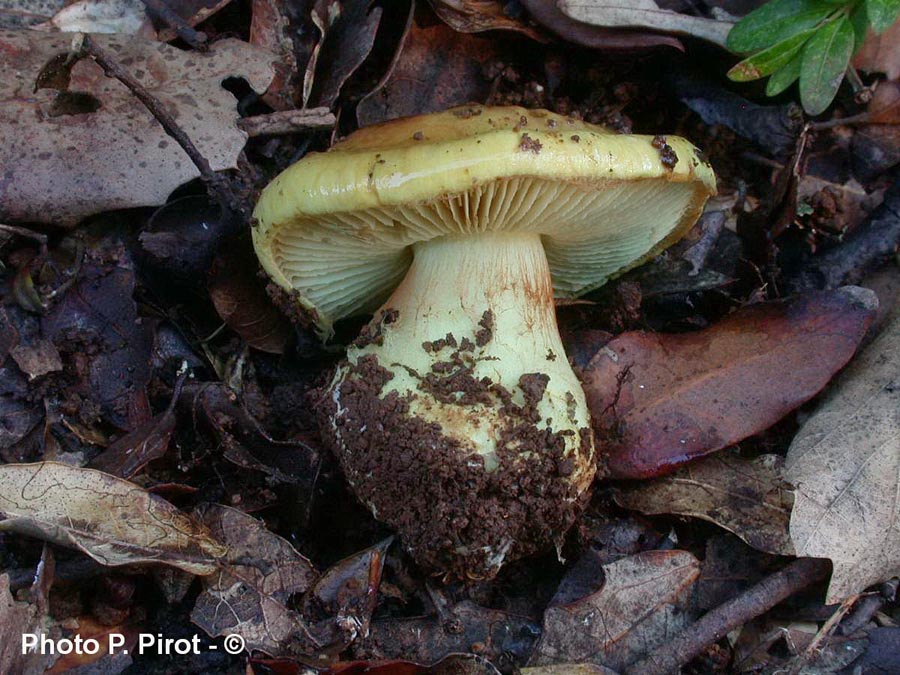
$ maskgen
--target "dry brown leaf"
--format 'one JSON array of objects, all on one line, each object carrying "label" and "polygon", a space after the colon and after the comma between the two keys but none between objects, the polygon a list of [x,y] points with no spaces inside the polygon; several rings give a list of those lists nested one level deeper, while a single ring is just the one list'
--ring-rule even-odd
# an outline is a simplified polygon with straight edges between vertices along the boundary
[{"label": "dry brown leaf", "polygon": [[0,467],[0,531],[15,532],[79,550],[103,565],[114,566],[131,564],[154,563],[169,565],[197,575],[211,574],[216,569],[215,560],[225,554],[226,549],[210,535],[205,528],[164,500],[131,483],[101,472],[53,462],[30,464],[7,464]]},{"label": "dry brown leaf", "polygon": [[510,61],[511,50],[505,42],[458,32],[417,9],[389,71],[377,88],[362,99],[357,108],[357,119],[362,127],[394,118],[436,111],[471,102],[483,102],[490,94],[490,83],[484,75],[484,64],[494,59]]},{"label": "dry brown leaf", "polygon": [[28,633],[38,633],[45,629],[46,620],[36,603],[17,602],[10,592],[10,582],[8,574],[1,574],[0,579],[0,673],[42,673],[55,661],[56,657],[35,652],[22,654],[22,635]]},{"label": "dry brown leaf", "polygon": [[655,30],[664,32],[688,35],[709,41],[724,47],[728,33],[734,24],[729,22],[688,15],[660,8],[654,0],[559,0],[558,7],[571,18],[584,23],[613,28],[634,28]]},{"label": "dry brown leaf", "polygon": [[[162,204],[176,187],[199,176],[197,168],[142,104],[117,80],[107,77],[96,63],[86,58],[72,66],[66,93],[47,87],[34,89],[40,74],[66,79],[61,64],[71,45],[72,36],[31,31],[0,31],[0,128],[4,129],[4,141],[0,146],[0,166],[5,167],[0,187],[0,219],[46,222],[70,226],[89,214],[115,209]],[[264,92],[273,78],[272,55],[238,40],[228,39],[215,43],[207,53],[189,52],[164,44],[126,36],[97,36],[94,40],[166,106],[215,171],[233,168],[248,136],[238,128],[234,96],[220,85],[226,77],[244,77],[256,91]],[[81,104],[76,114],[65,114],[61,103],[77,97]],[[55,58],[56,68],[45,68]]]},{"label": "dry brown leaf", "polygon": [[601,348],[583,370],[582,378],[596,433],[604,444],[612,477],[632,479],[647,478],[670,472],[686,462],[725,447],[761,431],[816,394],[852,356],[873,317],[876,300],[873,292],[855,287],[812,293],[796,298],[750,305],[704,330],[684,334],[624,333]]},{"label": "dry brown leaf", "polygon": [[889,80],[896,80],[900,75],[900,22],[896,22],[879,35],[870,30],[860,50],[853,59],[853,67],[868,72],[883,72]]},{"label": "dry brown leaf", "polygon": [[795,504],[789,530],[798,555],[828,558],[833,561],[833,573],[827,596],[827,603],[835,603],[874,584],[900,574],[900,407],[900,312],[895,311],[893,317],[874,342],[867,346],[836,382],[814,414],[798,432],[787,454],[785,476],[796,488]]},{"label": "dry brown leaf", "polygon": [[143,3],[139,0],[79,0],[68,5],[55,14],[49,22],[37,27],[66,32],[85,32],[103,34],[109,33],[128,34],[140,34],[151,39],[156,35]]},{"label": "dry brown leaf", "polygon": [[782,478],[783,458],[767,454],[749,461],[732,454],[720,454],[687,466],[666,477],[624,488],[616,494],[616,500],[621,506],[647,514],[673,514],[700,518],[714,523],[732,532],[756,549],[780,555],[795,555],[788,531],[793,496],[790,487]]},{"label": "dry brown leaf", "polygon": [[544,614],[544,632],[532,659],[532,665],[546,665],[562,662],[587,662],[602,665],[620,671],[629,663],[636,661],[679,632],[688,620],[686,609],[692,585],[699,575],[699,561],[687,551],[647,551],[602,565],[605,582],[600,590],[573,602],[551,606]]},{"label": "dry brown leaf", "polygon": [[219,539],[229,546],[228,553],[217,573],[203,579],[204,587],[191,614],[191,620],[212,636],[238,634],[244,638],[248,650],[258,649],[273,656],[281,655],[286,641],[294,637],[308,645],[311,641],[307,627],[300,614],[288,608],[287,604],[292,595],[305,592],[318,576],[311,563],[294,549],[289,542],[267,530],[261,522],[238,510],[218,505],[208,505],[199,513],[203,521]]},{"label": "dry brown leaf", "polygon": [[503,0],[429,0],[430,5],[436,14],[446,23],[458,32],[475,33],[493,30],[504,30],[518,32],[538,41],[546,42],[546,37],[525,22],[521,19],[509,15],[506,10],[507,3]]}]

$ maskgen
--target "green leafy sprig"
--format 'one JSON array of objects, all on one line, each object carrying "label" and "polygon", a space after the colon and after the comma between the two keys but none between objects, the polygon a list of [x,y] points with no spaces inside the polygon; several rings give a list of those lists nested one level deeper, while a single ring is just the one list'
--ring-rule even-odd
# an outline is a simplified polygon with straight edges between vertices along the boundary
[{"label": "green leafy sprig", "polygon": [[805,111],[815,116],[826,110],[834,99],[854,54],[862,45],[869,27],[878,34],[891,26],[900,14],[900,0],[772,0],[746,16],[733,27],[727,38],[727,47],[737,53],[750,55],[728,71],[729,78],[735,81],[749,81],[769,76],[766,92],[769,96],[777,95],[799,80],[800,101]]}]

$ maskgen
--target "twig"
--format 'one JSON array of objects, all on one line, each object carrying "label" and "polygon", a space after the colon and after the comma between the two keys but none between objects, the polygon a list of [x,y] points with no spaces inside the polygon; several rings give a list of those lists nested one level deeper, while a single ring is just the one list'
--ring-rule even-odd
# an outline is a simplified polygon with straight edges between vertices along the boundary
[{"label": "twig", "polygon": [[293,134],[313,129],[332,128],[337,120],[327,107],[309,109],[281,111],[239,119],[237,125],[251,137]]},{"label": "twig", "polygon": [[844,600],[817,632],[813,639],[804,651],[797,658],[789,671],[789,675],[797,675],[809,661],[813,659],[822,642],[834,632],[841,620],[855,603],[860,596],[857,594],[844,599]]},{"label": "twig", "polygon": [[208,47],[206,34],[195,30],[163,0],[141,0],[151,15],[167,24],[178,36],[192,47],[200,51],[206,51]]},{"label": "twig", "polygon": [[81,41],[81,52],[90,56],[101,66],[106,74],[118,80],[130,90],[147,108],[169,135],[176,140],[198,169],[204,182],[225,209],[237,213],[242,212],[241,203],[226,179],[212,170],[209,163],[159,100],[151,94],[104,49],[89,35],[83,34]]},{"label": "twig", "polygon": [[645,675],[662,675],[678,671],[680,667],[700,655],[707,646],[722,638],[732,630],[767,611],[788,597],[825,577],[829,569],[829,562],[820,559],[799,558],[781,570],[764,579],[737,597],[712,610],[653,653],[627,668],[626,673]]},{"label": "twig", "polygon": [[46,235],[41,233],[35,232],[29,229],[22,227],[0,223],[0,231],[8,232],[12,234],[22,236],[38,242],[42,246],[46,246],[48,240]]},{"label": "twig", "polygon": [[868,111],[854,115],[841,118],[835,118],[820,122],[814,122],[810,123],[810,129],[817,131],[822,130],[826,130],[837,127],[844,126],[859,126],[871,123],[872,114]]}]

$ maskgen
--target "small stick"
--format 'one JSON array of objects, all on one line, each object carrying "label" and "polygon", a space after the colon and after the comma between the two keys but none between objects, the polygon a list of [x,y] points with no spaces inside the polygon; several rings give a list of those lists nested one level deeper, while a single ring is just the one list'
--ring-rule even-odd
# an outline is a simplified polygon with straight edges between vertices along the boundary
[{"label": "small stick", "polygon": [[46,235],[41,233],[35,232],[29,229],[22,227],[0,223],[0,231],[8,232],[12,234],[22,236],[36,241],[43,246],[46,246],[48,240]]},{"label": "small stick", "polygon": [[195,30],[163,0],[141,0],[151,15],[164,22],[175,31],[176,35],[198,51],[206,51],[208,47],[206,34]]},{"label": "small stick", "polygon": [[829,129],[842,126],[856,126],[869,124],[873,115],[868,111],[854,115],[841,118],[840,117],[820,122],[813,122],[809,125],[812,130],[816,131]]},{"label": "small stick", "polygon": [[251,137],[263,136],[286,135],[314,129],[330,128],[335,125],[336,119],[327,107],[309,109],[281,111],[238,119],[238,126]]},{"label": "small stick", "polygon": [[89,35],[83,33],[81,41],[81,52],[90,56],[101,66],[106,74],[118,80],[130,90],[147,108],[168,134],[179,144],[199,170],[203,181],[226,209],[238,213],[242,211],[240,202],[233,192],[227,180],[212,170],[209,163],[159,100],[151,94],[104,49]]},{"label": "small stick", "polygon": [[663,675],[674,672],[702,653],[705,648],[723,637],[729,632],[767,611],[788,597],[826,577],[830,565],[826,560],[811,558],[799,558],[784,568],[764,579],[740,595],[710,611],[674,638],[640,661],[628,667],[625,673],[645,675]]}]

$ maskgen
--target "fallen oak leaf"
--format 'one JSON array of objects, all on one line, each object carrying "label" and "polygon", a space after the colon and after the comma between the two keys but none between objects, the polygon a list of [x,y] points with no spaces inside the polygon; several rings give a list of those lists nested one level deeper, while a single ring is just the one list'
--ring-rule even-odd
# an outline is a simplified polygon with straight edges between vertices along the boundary
[{"label": "fallen oak leaf", "polygon": [[507,3],[502,0],[428,0],[435,13],[446,23],[456,31],[466,33],[475,33],[493,30],[502,30],[518,32],[540,42],[546,42],[546,37],[525,22],[519,17],[512,15],[506,11]]},{"label": "fallen oak leaf", "polygon": [[209,575],[217,569],[216,560],[226,554],[226,548],[212,537],[205,527],[164,500],[129,482],[95,470],[79,468],[54,462],[0,465],[0,530],[31,536],[81,551],[102,565],[157,564],[169,565],[196,575]]},{"label": "fallen oak leaf", "polygon": [[855,287],[811,293],[790,300],[761,303],[747,307],[707,329],[684,334],[623,333],[598,352],[581,373],[596,435],[605,446],[612,478],[625,479],[647,478],[670,472],[686,462],[735,443],[766,428],[817,393],[851,357],[875,314],[876,300],[873,292]]},{"label": "fallen oak leaf", "polygon": [[[62,74],[65,88],[40,88],[49,66],[63,64],[72,44],[70,35],[31,31],[0,31],[0,125],[10,140],[0,146],[0,164],[5,167],[4,181],[0,182],[0,218],[71,225],[90,214],[108,210],[161,204],[176,187],[199,176],[199,170],[138,99],[119,81],[106,76],[101,67],[89,59],[81,59]],[[90,38],[119,63],[173,115],[214,171],[234,168],[248,136],[236,125],[235,97],[219,84],[227,77],[244,77],[256,91],[265,91],[273,78],[272,55],[233,38],[219,41],[207,53],[185,52],[169,45],[128,36],[109,35]],[[74,98],[89,105],[70,107]]]},{"label": "fallen oak leaf", "polygon": [[900,388],[900,315],[895,309],[894,316],[875,340],[863,350],[826,396],[824,401],[795,436],[786,456],[785,476],[796,488],[796,502],[791,516],[790,531],[798,555],[829,558],[834,565],[826,602],[833,603],[863,591],[866,587],[900,574]]},{"label": "fallen oak leaf", "polygon": [[228,546],[228,553],[220,562],[217,572],[203,579],[203,589],[191,613],[191,620],[212,637],[235,634],[244,638],[248,650],[260,650],[272,656],[281,656],[286,643],[293,638],[299,639],[305,649],[313,649],[319,646],[310,634],[304,617],[287,606],[291,596],[308,590],[318,575],[312,564],[284,539],[268,531],[260,521],[238,510],[220,505],[207,504],[197,514],[216,536]]},{"label": "fallen oak leaf", "polygon": [[758,550],[781,555],[796,555],[788,531],[793,496],[791,486],[785,482],[782,475],[783,459],[775,455],[765,455],[749,460],[730,454],[719,454],[683,467],[674,473],[651,481],[623,487],[613,497],[622,507],[650,515],[671,514],[701,518],[732,532]]}]

